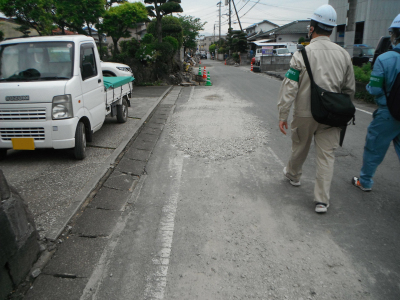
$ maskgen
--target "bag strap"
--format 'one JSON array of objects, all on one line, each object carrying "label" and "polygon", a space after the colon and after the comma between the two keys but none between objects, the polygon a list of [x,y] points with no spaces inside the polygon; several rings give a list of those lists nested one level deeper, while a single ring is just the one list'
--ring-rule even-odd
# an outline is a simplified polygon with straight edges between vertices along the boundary
[{"label": "bag strap", "polygon": [[301,53],[303,57],[303,61],[304,60],[307,71],[308,72],[311,83],[312,87],[313,86],[315,82],[314,81],[310,66],[308,58],[306,52],[305,48],[304,46],[301,50]]},{"label": "bag strap", "polygon": [[393,51],[399,53],[400,55],[400,49],[399,48],[395,48],[388,51]]},{"label": "bag strap", "polygon": [[[386,88],[385,81],[383,84],[383,89],[386,99],[388,98],[388,94]],[[399,54],[400,54],[400,50],[399,48],[395,48],[395,49],[388,50],[391,51],[395,52]]]}]

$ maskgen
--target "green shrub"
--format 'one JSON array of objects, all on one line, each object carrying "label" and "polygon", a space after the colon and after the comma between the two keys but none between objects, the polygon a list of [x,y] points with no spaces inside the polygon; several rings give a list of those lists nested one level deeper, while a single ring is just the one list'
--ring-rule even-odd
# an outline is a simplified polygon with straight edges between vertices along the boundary
[{"label": "green shrub", "polygon": [[155,49],[154,44],[141,44],[135,54],[135,58],[145,63],[151,63],[155,61],[157,57],[157,52]]},{"label": "green shrub", "polygon": [[179,49],[179,43],[177,39],[171,36],[168,36],[163,38],[163,42],[168,43],[172,46],[173,50],[176,51]]},{"label": "green shrub", "polygon": [[353,66],[355,78],[358,82],[368,83],[370,78],[372,69],[371,70],[371,65],[372,64],[368,63],[363,65],[361,66],[363,67]]},{"label": "green shrub", "polygon": [[141,41],[142,44],[149,44],[155,42],[155,39],[153,35],[154,34],[146,33],[143,37]]},{"label": "green shrub", "polygon": [[239,55],[237,53],[233,53],[232,56],[232,57],[234,60],[234,61],[238,63],[240,60]]},{"label": "green shrub", "polygon": [[140,47],[140,45],[138,41],[135,39],[133,38],[130,40],[121,41],[119,44],[121,51],[120,49],[120,54],[123,60],[125,58],[135,57],[136,53]]}]

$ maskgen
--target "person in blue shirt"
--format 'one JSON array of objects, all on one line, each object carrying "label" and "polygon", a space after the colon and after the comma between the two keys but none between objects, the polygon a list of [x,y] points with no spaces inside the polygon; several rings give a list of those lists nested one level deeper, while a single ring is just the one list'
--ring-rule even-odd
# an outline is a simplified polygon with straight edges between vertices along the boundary
[{"label": "person in blue shirt", "polygon": [[[365,192],[372,191],[373,177],[378,166],[382,162],[392,141],[400,161],[400,121],[396,120],[391,114],[387,106],[386,97],[390,92],[398,73],[400,72],[400,54],[394,51],[389,51],[382,54],[377,58],[372,71],[370,81],[366,88],[369,93],[375,96],[375,101],[379,108],[373,114],[373,119],[368,128],[364,150],[363,159],[363,164],[360,173],[360,177],[353,177],[352,184]],[[389,32],[393,48],[400,48],[400,13],[394,20],[389,28]]]}]

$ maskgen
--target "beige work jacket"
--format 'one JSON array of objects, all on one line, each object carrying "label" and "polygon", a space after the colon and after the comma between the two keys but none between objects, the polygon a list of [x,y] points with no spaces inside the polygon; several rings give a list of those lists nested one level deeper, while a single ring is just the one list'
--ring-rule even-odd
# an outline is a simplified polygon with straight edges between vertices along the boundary
[{"label": "beige work jacket", "polygon": [[[353,101],[355,90],[355,78],[351,59],[347,51],[338,45],[332,42],[329,37],[321,36],[311,40],[311,43],[305,47],[314,79],[317,85],[326,90],[333,92],[349,94]],[[311,110],[311,88],[310,81],[301,52],[296,50],[291,60],[290,66],[292,74],[298,74],[298,80],[292,76],[286,75],[282,83],[279,95],[278,108],[280,121],[287,121],[291,106],[294,102],[294,110],[293,115],[300,117],[312,117]],[[300,71],[299,75],[295,70]]]}]

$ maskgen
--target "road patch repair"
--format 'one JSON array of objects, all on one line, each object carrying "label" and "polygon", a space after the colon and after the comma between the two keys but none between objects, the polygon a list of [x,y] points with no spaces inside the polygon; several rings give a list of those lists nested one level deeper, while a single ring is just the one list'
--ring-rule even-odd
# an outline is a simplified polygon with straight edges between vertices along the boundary
[{"label": "road patch repair", "polygon": [[99,179],[95,176],[90,180],[91,186],[86,187],[89,191],[84,200],[76,209],[76,213],[69,217],[61,231],[52,230],[54,239],[47,246],[38,262],[32,267],[30,279],[36,278],[32,287],[28,284],[19,287],[11,297],[15,299],[22,296],[29,288],[26,299],[76,299],[81,295],[88,279],[108,242],[114,228],[118,221],[127,216],[126,205],[129,201],[142,175],[146,173],[145,167],[162,131],[174,104],[180,93],[182,87],[167,88],[158,101],[149,108],[144,106],[134,113],[146,112],[142,126],[138,127],[137,132],[130,132],[132,139],[127,139],[118,146],[103,165],[108,168],[103,173],[98,172]]}]

